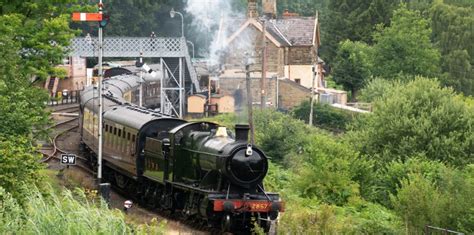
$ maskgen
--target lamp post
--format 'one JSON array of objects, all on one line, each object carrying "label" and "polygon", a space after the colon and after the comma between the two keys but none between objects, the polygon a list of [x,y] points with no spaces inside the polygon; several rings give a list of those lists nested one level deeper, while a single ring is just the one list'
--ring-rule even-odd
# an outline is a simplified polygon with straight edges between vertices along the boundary
[{"label": "lamp post", "polygon": [[184,19],[183,14],[174,10],[174,8],[172,8],[170,12],[170,17],[173,18],[174,18],[177,13],[181,18],[181,37],[184,37]]},{"label": "lamp post", "polygon": [[192,42],[188,40],[187,39],[187,43],[189,43],[192,47],[192,57],[194,60],[195,56],[195,50],[193,42]]}]

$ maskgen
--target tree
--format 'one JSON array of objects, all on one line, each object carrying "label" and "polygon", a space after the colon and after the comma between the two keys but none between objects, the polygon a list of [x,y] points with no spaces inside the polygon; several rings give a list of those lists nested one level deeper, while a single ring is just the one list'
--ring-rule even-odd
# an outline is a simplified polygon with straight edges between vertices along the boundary
[{"label": "tree", "polygon": [[336,83],[343,85],[344,89],[351,91],[352,100],[356,102],[358,92],[365,84],[367,80],[371,77],[371,49],[368,45],[362,42],[354,42],[347,40],[340,43],[333,65],[333,78]]},{"label": "tree", "polygon": [[394,160],[406,161],[406,159],[416,156],[422,156],[432,160],[438,160],[451,165],[460,166],[474,162],[474,129],[474,107],[471,99],[458,95],[450,88],[441,88],[439,82],[417,76],[413,81],[395,87],[387,92],[379,99],[374,102],[373,113],[362,116],[354,125],[349,135],[352,144],[363,153],[377,160],[379,165]]},{"label": "tree", "polygon": [[431,14],[433,33],[433,39],[440,49],[442,57],[441,64],[442,71],[444,74],[442,82],[446,85],[451,86],[458,91],[460,91],[467,95],[474,95],[474,72],[473,68],[474,62],[474,48],[472,45],[474,38],[474,30],[471,28],[474,23],[474,5],[471,0],[470,7],[467,3],[463,4],[459,1],[449,4],[442,1],[436,1],[431,9]]},{"label": "tree", "polygon": [[328,5],[330,1],[328,0],[301,0],[297,1],[287,0],[283,0],[281,1],[277,1],[277,5],[278,11],[280,15],[286,10],[297,13],[300,15],[305,16],[314,16],[316,12],[317,11],[318,11],[320,15],[326,14],[326,12]]},{"label": "tree", "polygon": [[389,27],[378,26],[378,30],[374,35],[374,42],[375,40],[373,59],[374,63],[373,70],[373,75],[388,79],[393,78],[400,74],[415,76],[418,75],[429,77],[437,77],[439,74],[440,54],[430,41],[431,31],[429,20],[423,19],[418,11],[409,10],[404,4],[399,9],[395,10]]},{"label": "tree", "polygon": [[392,15],[392,11],[398,6],[399,2],[398,0],[390,0],[386,1],[382,0],[334,0],[328,2],[328,10],[327,14],[323,14],[322,23],[322,40],[324,43],[320,50],[325,60],[330,63],[333,62],[336,55],[338,46],[341,41],[349,40],[352,41],[361,41],[371,45],[373,41],[372,35],[375,30],[375,26],[379,24],[387,25],[389,22]]},{"label": "tree", "polygon": [[25,185],[32,185],[41,181],[38,172],[41,167],[38,154],[34,152],[33,144],[37,134],[45,131],[48,123],[48,115],[44,109],[47,93],[33,86],[34,78],[44,78],[62,73],[54,67],[64,58],[65,49],[74,35],[68,24],[68,11],[72,6],[73,0],[53,1],[9,1],[0,3],[0,56],[0,187],[4,188],[20,201],[24,198],[20,186]]},{"label": "tree", "polygon": [[73,5],[74,0],[65,0],[60,3],[52,0],[42,1],[27,0],[19,2],[17,1],[0,2],[0,11],[6,21],[1,23],[4,25],[13,25],[14,21],[13,31],[5,36],[19,43],[20,50],[20,61],[16,64],[17,70],[25,74],[25,78],[28,79],[33,76],[36,76],[44,79],[51,75],[62,74],[60,70],[54,68],[54,65],[61,63],[64,56],[65,49],[74,35],[74,31],[69,28],[69,14],[72,9],[77,9],[77,6]]}]

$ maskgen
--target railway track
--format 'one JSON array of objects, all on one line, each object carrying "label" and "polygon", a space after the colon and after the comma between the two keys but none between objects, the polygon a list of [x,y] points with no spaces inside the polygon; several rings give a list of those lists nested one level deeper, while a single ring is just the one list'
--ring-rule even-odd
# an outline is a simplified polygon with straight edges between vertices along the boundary
[{"label": "railway track", "polygon": [[[59,154],[67,154],[68,152],[60,147],[58,143],[59,139],[74,129],[78,128],[78,124],[76,122],[74,125],[74,121],[78,121],[78,117],[75,117],[70,119],[56,123],[49,129],[55,129],[60,131],[54,135],[50,140],[51,144],[51,149],[49,149],[49,153],[45,151],[46,149],[39,151],[44,156],[39,162],[46,163],[53,159],[60,160]],[[75,166],[91,174],[95,174],[95,172],[91,170],[88,166],[86,158],[79,156],[75,156],[78,161]],[[60,126],[66,126],[66,128],[61,129]],[[66,109],[71,109],[75,107],[69,107]]]},{"label": "railway track", "polygon": [[124,197],[129,198],[135,201],[137,201],[140,206],[146,210],[159,216],[169,221],[173,221],[178,222],[187,227],[194,230],[193,233],[202,234],[216,234],[231,235],[234,233],[225,232],[224,234],[220,229],[210,227],[201,220],[199,220],[192,218],[187,218],[180,212],[172,212],[168,210],[159,208],[153,208],[145,203],[140,202],[136,195],[131,195],[115,185],[111,184],[112,189],[117,193]]}]

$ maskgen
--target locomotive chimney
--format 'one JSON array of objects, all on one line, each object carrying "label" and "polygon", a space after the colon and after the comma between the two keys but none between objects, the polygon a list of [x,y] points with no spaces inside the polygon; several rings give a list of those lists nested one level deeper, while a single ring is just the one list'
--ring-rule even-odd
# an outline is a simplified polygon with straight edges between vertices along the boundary
[{"label": "locomotive chimney", "polygon": [[250,128],[248,124],[236,124],[235,126],[236,140],[248,141],[248,137],[249,131]]}]

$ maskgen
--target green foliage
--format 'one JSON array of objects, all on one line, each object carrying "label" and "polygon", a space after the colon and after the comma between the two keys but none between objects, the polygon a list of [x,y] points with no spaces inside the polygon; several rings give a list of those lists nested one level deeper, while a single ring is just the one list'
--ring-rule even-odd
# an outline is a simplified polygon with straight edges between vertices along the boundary
[{"label": "green foliage", "polygon": [[[164,234],[163,225],[156,224],[137,226],[126,223],[123,213],[117,210],[110,210],[105,203],[92,203],[81,190],[77,190],[73,193],[68,190],[64,191],[61,195],[57,195],[50,189],[45,192],[41,192],[35,187],[29,187],[26,196],[28,203],[23,207],[8,193],[4,189],[0,187],[0,233],[3,234],[76,234]],[[47,196],[43,196],[46,192]]]},{"label": "green foliage", "polygon": [[470,165],[463,171],[453,169],[442,171],[440,180],[436,183],[427,176],[417,173],[409,174],[407,178],[402,179],[396,195],[391,195],[391,200],[397,213],[405,220],[409,233],[418,233],[422,232],[425,225],[434,225],[440,227],[444,227],[471,234],[474,230],[474,199],[471,198],[474,191],[474,182],[473,165]]},{"label": "green foliage", "polygon": [[294,119],[289,116],[273,110],[266,110],[264,111],[256,111],[254,114],[255,136],[256,144],[269,156],[276,162],[283,162],[288,154],[293,151],[297,153],[303,151],[304,142],[308,141],[304,138],[309,132],[309,127],[301,121]]},{"label": "green foliage", "polygon": [[384,96],[384,94],[388,93],[393,87],[400,86],[401,84],[400,80],[388,80],[380,78],[376,78],[367,83],[367,85],[360,91],[359,100],[361,101],[371,103]]},{"label": "green foliage", "polygon": [[[162,32],[163,22],[166,20],[170,19],[169,14],[169,8],[166,16],[163,14],[160,20],[157,14],[166,12],[161,12],[162,5],[167,1],[160,1],[146,0],[142,1],[132,0],[111,0],[104,3],[108,14],[110,14],[110,21],[105,30],[107,35],[116,36],[149,36],[153,30],[157,35]],[[180,29],[174,31],[181,33]],[[175,3],[179,5],[181,3]]]},{"label": "green foliage", "polygon": [[295,199],[287,208],[280,221],[278,229],[280,234],[306,234],[310,231],[316,234],[398,234],[402,232],[401,220],[392,212],[378,205],[360,201],[351,206],[341,207],[325,204],[319,204],[313,200],[301,199]]},{"label": "green foliage", "polygon": [[399,161],[393,161],[388,163],[382,168],[378,169],[376,173],[377,177],[374,183],[376,185],[377,191],[372,195],[373,199],[385,206],[393,209],[389,196],[390,194],[396,195],[397,189],[401,186],[402,180],[407,179],[410,174],[419,174],[433,182],[440,182],[442,173],[446,171],[447,169],[443,163],[435,161],[429,161],[425,159],[413,157],[405,162]]},{"label": "green foliage", "polygon": [[[326,104],[316,103],[313,108],[313,125],[318,127],[324,129],[335,132],[341,132],[346,130],[347,124],[351,122],[354,114],[348,112],[343,110],[334,108]],[[292,111],[292,116],[298,119],[303,120],[307,123],[309,121],[310,105],[310,101],[303,101],[299,106],[295,107]]]},{"label": "green foliage", "polygon": [[333,64],[333,77],[336,83],[343,85],[344,89],[351,91],[353,100],[356,100],[358,91],[364,86],[367,80],[371,77],[372,64],[371,58],[373,49],[363,42],[354,42],[346,40],[339,43],[338,51]]},{"label": "green foliage", "polygon": [[464,100],[469,99],[455,94],[451,89],[440,87],[438,82],[424,78],[418,77],[414,81],[395,87],[374,103],[374,113],[362,116],[353,127],[354,131],[349,134],[352,144],[363,153],[372,157],[378,161],[379,165],[394,160],[405,160],[413,156],[424,156],[429,159],[442,161],[454,165],[461,166],[473,162],[474,136],[473,126],[474,118],[474,107]]},{"label": "green foliage", "polygon": [[40,182],[41,178],[37,174],[38,170],[43,168],[39,161],[40,157],[34,150],[27,138],[20,136],[16,136],[13,138],[5,138],[0,135],[0,187],[6,190],[14,197],[22,201],[24,200],[24,192],[19,186],[24,184],[33,185]]},{"label": "green foliage", "polygon": [[329,1],[327,13],[323,15],[322,22],[322,40],[324,43],[320,50],[327,63],[332,63],[336,55],[339,43],[346,40],[355,41],[361,41],[372,45],[373,40],[371,36],[377,24],[388,24],[392,15],[392,11],[398,6],[399,1],[393,0],[386,1],[380,0],[334,0]]},{"label": "green foliage", "polygon": [[471,45],[474,40],[474,30],[471,28],[474,23],[474,3],[471,1],[466,1],[466,4],[462,4],[461,1],[448,1],[452,3],[443,3],[443,1],[435,1],[431,9],[431,14],[433,34],[433,38],[440,50],[442,56],[441,67],[444,74],[442,82],[446,85],[453,86],[453,88],[467,95],[474,95],[474,73],[473,69],[474,59],[474,47]]},{"label": "green foliage", "polygon": [[396,197],[392,197],[395,209],[399,214],[403,215],[406,224],[410,233],[420,233],[424,225],[440,224],[441,221],[439,217],[441,215],[440,206],[434,206],[441,204],[443,199],[433,184],[418,174],[410,175],[410,179],[403,179],[401,183],[401,187]]},{"label": "green foliage", "polygon": [[374,42],[375,40],[373,59],[374,63],[373,70],[373,75],[388,79],[396,77],[398,74],[411,75],[413,76],[418,75],[430,77],[435,77],[439,74],[440,54],[430,41],[431,32],[430,23],[428,20],[422,18],[419,12],[407,9],[403,4],[399,9],[395,10],[389,27],[378,26],[378,30],[374,35]]},{"label": "green foliage", "polygon": [[328,0],[300,0],[296,1],[288,0],[280,0],[282,1],[277,1],[277,5],[278,11],[280,15],[286,10],[297,13],[300,15],[305,16],[314,16],[317,10],[318,11],[320,15],[325,13],[327,8],[330,1]]},{"label": "green foliage", "polygon": [[[65,46],[69,44],[71,39],[74,35],[74,31],[70,29],[68,24],[69,20],[68,9],[75,0],[65,0],[60,2],[52,1],[29,1],[15,2],[4,2],[0,3],[0,8],[2,13],[0,22],[0,32],[2,32],[1,41],[5,38],[14,41],[15,45],[14,49],[18,52],[14,54],[21,56],[15,61],[5,61],[12,67],[18,72],[28,76],[37,76],[44,79],[49,75],[55,75],[54,65],[60,63],[64,57]],[[8,30],[8,34],[3,34],[4,30]],[[13,79],[14,75],[8,78]],[[8,44],[3,46],[9,46]]]}]

